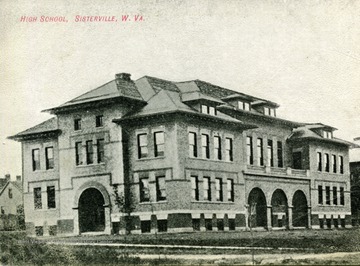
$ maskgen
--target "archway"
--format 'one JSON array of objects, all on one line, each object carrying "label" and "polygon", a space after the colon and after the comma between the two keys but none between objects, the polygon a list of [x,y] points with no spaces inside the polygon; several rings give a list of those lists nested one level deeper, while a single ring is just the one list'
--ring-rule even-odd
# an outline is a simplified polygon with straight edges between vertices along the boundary
[{"label": "archway", "polygon": [[267,225],[267,209],[266,198],[262,190],[258,188],[255,188],[251,190],[251,191],[248,198],[249,212],[249,225],[251,228],[258,227],[266,227]]},{"label": "archway", "polygon": [[287,227],[288,225],[288,207],[287,198],[283,190],[279,189],[275,190],[272,196],[271,202],[272,210],[272,227]]},{"label": "archway", "polygon": [[79,213],[79,225],[80,233],[84,232],[103,231],[105,230],[105,219],[104,202],[105,204],[104,198],[102,194],[98,189],[92,188],[88,188],[82,193],[79,199],[78,209]]},{"label": "archway", "polygon": [[292,203],[293,207],[293,219],[292,219],[294,228],[295,227],[308,227],[308,207],[307,200],[305,195],[302,191],[298,190],[299,191],[296,191],[293,197]]}]

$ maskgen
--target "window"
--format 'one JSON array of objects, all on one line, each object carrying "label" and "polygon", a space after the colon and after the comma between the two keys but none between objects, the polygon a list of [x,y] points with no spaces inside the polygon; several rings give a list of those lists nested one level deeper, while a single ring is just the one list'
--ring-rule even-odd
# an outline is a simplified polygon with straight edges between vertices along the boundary
[{"label": "window", "polygon": [[323,204],[323,188],[320,184],[318,187],[318,204]]},{"label": "window", "polygon": [[97,162],[100,163],[104,163],[104,156],[105,158],[104,149],[104,139],[98,139],[97,142]]},{"label": "window", "polygon": [[167,232],[167,220],[157,220],[157,224],[158,232]]},{"label": "window", "polygon": [[206,134],[202,134],[202,139],[201,137],[202,143],[202,158],[206,159],[210,159],[210,155],[209,142],[209,136]]},{"label": "window", "polygon": [[198,201],[199,199],[199,192],[198,177],[196,176],[191,176],[191,183],[192,195],[192,199]]},{"label": "window", "polygon": [[93,164],[93,141],[91,140],[87,141],[86,142],[86,158],[87,164]]},{"label": "window", "polygon": [[327,153],[325,153],[325,172],[329,172],[330,168],[329,159],[329,154]]},{"label": "window", "polygon": [[217,225],[218,231],[224,231],[224,219],[217,219],[216,222],[217,220]]},{"label": "window", "polygon": [[337,192],[337,187],[333,187],[333,203],[334,205],[338,205]]},{"label": "window", "polygon": [[76,165],[81,165],[83,164],[82,157],[82,142],[76,142],[75,145],[75,149],[76,161]]},{"label": "window", "polygon": [[211,188],[210,177],[204,177],[203,180],[203,199],[206,201],[211,201]]},{"label": "window", "polygon": [[154,156],[157,157],[164,156],[164,132],[155,132],[154,135]]},{"label": "window", "polygon": [[337,171],[337,162],[336,159],[337,161],[337,156],[336,155],[332,155],[332,167],[333,173],[336,173]]},{"label": "window", "polygon": [[147,147],[148,143],[147,138],[147,134],[145,133],[141,134],[138,134],[137,138],[138,150],[138,159],[145,158],[148,156],[148,149]]},{"label": "window", "polygon": [[202,104],[201,107],[201,113],[213,115],[215,116],[217,113],[216,109],[215,108],[215,107]]},{"label": "window", "polygon": [[79,118],[75,119],[74,120],[74,129],[75,131],[80,130],[81,130],[81,119]]},{"label": "window", "polygon": [[220,178],[216,178],[215,181],[215,185],[216,197],[216,201],[223,201],[223,196],[222,179]]},{"label": "window", "polygon": [[264,165],[263,156],[263,142],[262,138],[258,138],[257,141],[257,152],[258,164],[259,166],[263,166]]},{"label": "window", "polygon": [[277,155],[278,167],[281,168],[283,167],[283,150],[282,143],[283,142],[279,141],[277,143]]},{"label": "window", "polygon": [[232,139],[230,138],[226,138],[225,141],[226,158],[226,161],[233,161],[233,146]]},{"label": "window", "polygon": [[252,137],[248,136],[246,139],[247,147],[247,164],[252,165],[253,163],[253,148]]},{"label": "window", "polygon": [[40,170],[40,150],[38,149],[33,149],[32,152],[32,165],[33,171]]},{"label": "window", "polygon": [[344,161],[343,156],[339,156],[339,164],[340,170],[339,168],[340,174],[342,174],[344,173]]},{"label": "window", "polygon": [[317,169],[318,171],[322,171],[322,156],[321,152],[317,152]]},{"label": "window", "polygon": [[96,117],[96,127],[103,127],[103,115],[99,115],[97,116]]},{"label": "window", "polygon": [[34,189],[34,205],[35,209],[42,209],[42,205],[41,188],[39,187],[35,188]]},{"label": "window", "polygon": [[227,200],[231,202],[234,202],[234,183],[233,179],[227,179]]},{"label": "window", "polygon": [[212,226],[213,228],[212,223],[212,219],[205,219],[205,227],[206,231],[212,231]]},{"label": "window", "polygon": [[274,108],[264,107],[264,114],[270,116],[275,117],[276,115],[275,109]]},{"label": "window", "polygon": [[149,220],[145,220],[147,221],[141,221],[140,228],[141,226],[141,233],[150,233],[151,231],[151,221]]},{"label": "window", "polygon": [[8,191],[8,196],[10,199],[14,197],[13,196],[12,188],[9,188]]},{"label": "window", "polygon": [[269,139],[268,138],[267,145],[267,165],[272,167],[274,166],[273,149],[273,141]]},{"label": "window", "polygon": [[166,200],[166,191],[165,176],[160,176],[156,177],[156,197],[157,201],[161,201]]},{"label": "window", "polygon": [[197,157],[197,134],[193,132],[189,132],[188,139],[189,137],[189,156],[192,157]]},{"label": "window", "polygon": [[238,109],[248,111],[250,111],[250,103],[241,101],[238,101]]},{"label": "window", "polygon": [[48,209],[56,208],[55,197],[55,186],[48,186],[47,189],[47,201]]},{"label": "window", "polygon": [[149,179],[147,178],[141,178],[139,183],[140,191],[140,202],[148,202],[150,201],[149,186]]},{"label": "window", "polygon": [[45,149],[46,163],[46,167],[47,171],[49,169],[53,169],[54,167],[54,162],[53,147],[46,147]]},{"label": "window", "polygon": [[329,139],[333,138],[332,137],[332,132],[328,131],[325,131],[324,129],[323,133],[323,137]]},{"label": "window", "polygon": [[330,205],[331,200],[330,199],[330,186],[326,186],[325,188],[326,198],[326,205]]},{"label": "window", "polygon": [[340,205],[342,205],[343,206],[345,202],[344,199],[345,201],[344,196],[344,187],[340,187]]},{"label": "window", "polygon": [[221,148],[221,138],[218,136],[214,136],[214,155],[216,159],[220,160],[222,159]]},{"label": "window", "polygon": [[192,226],[194,231],[200,231],[200,219],[192,219]]}]

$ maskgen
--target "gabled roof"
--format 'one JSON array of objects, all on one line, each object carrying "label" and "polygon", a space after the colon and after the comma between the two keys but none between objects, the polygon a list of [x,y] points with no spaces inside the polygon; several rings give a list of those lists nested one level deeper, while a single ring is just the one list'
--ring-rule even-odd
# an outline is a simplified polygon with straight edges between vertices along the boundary
[{"label": "gabled roof", "polygon": [[12,185],[22,193],[23,192],[22,183],[18,181],[11,181],[7,180],[7,183],[1,188],[0,189],[0,197],[6,189],[10,184]]},{"label": "gabled roof", "polygon": [[15,135],[8,137],[10,139],[19,140],[28,137],[35,137],[35,135],[40,134],[55,134],[59,132],[58,127],[57,118],[53,117],[35,126],[21,132]]}]

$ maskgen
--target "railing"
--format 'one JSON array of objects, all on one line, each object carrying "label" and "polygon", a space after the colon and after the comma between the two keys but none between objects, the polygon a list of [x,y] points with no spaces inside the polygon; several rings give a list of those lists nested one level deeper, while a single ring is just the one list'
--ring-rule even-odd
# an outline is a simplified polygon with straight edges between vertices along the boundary
[{"label": "railing", "polygon": [[308,177],[309,175],[309,171],[307,170],[297,169],[293,169],[289,167],[287,168],[279,168],[264,166],[260,166],[248,165],[246,171],[246,172],[257,173],[263,173],[271,175],[281,175],[285,176],[302,177]]}]

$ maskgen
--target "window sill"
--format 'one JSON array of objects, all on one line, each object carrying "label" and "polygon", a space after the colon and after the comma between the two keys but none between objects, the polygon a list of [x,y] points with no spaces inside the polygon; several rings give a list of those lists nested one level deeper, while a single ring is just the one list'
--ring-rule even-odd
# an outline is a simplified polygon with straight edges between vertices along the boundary
[{"label": "window sill", "polygon": [[205,201],[201,200],[203,201],[198,201],[192,200],[191,203],[198,203],[205,204],[203,203],[207,204],[205,203],[210,204],[234,204],[234,202],[232,202],[226,201],[228,202],[222,201]]},{"label": "window sill", "polygon": [[217,162],[230,163],[234,163],[234,161],[223,160],[213,159],[202,158],[196,157],[189,157],[187,158],[193,159],[205,161]]},{"label": "window sill", "polygon": [[41,169],[39,170],[33,170],[32,173],[42,173],[51,172],[55,172],[55,169],[50,169],[44,170],[46,169],[42,170]]},{"label": "window sill", "polygon": [[150,160],[163,159],[166,157],[164,156],[160,156],[156,157],[152,157],[140,158],[141,159],[137,158],[136,161],[145,161]]},{"label": "window sill", "polygon": [[105,165],[105,163],[99,163],[97,164],[90,164],[76,165],[76,168],[84,168],[88,167],[101,166]]},{"label": "window sill", "polygon": [[166,200],[162,200],[164,201],[153,201],[149,202],[151,201],[145,202],[140,202],[139,205],[148,205],[155,204],[168,203],[168,201]]}]

